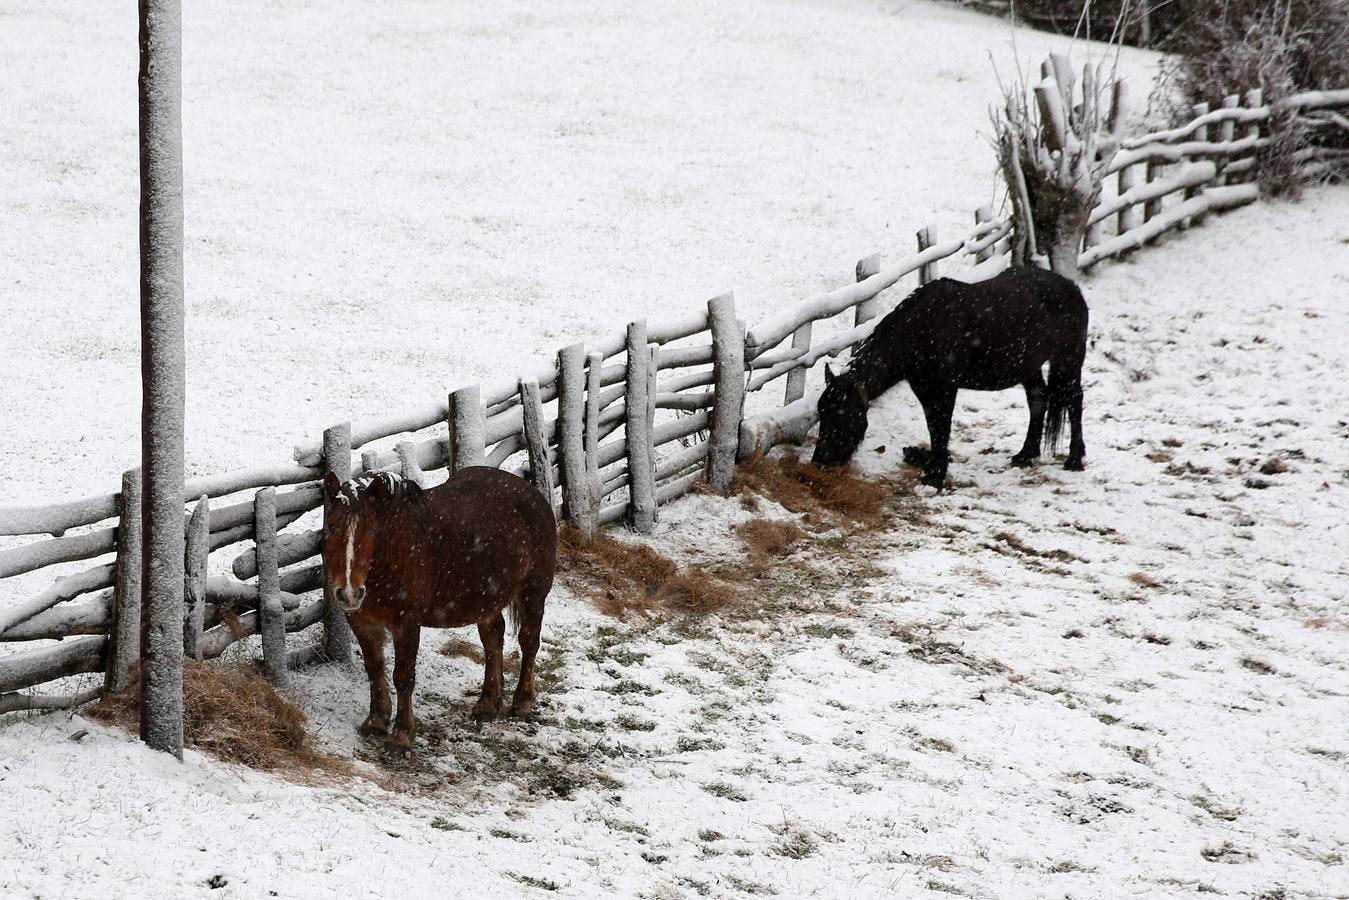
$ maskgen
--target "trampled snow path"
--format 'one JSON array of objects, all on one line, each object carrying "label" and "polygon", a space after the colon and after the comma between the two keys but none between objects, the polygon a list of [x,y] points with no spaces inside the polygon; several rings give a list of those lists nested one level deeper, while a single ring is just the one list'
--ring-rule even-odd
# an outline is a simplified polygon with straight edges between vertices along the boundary
[{"label": "trampled snow path", "polygon": [[[1349,187],[1314,190],[1302,205],[1263,204],[1231,214],[1126,264],[1107,266],[1084,285],[1094,315],[1087,381],[1087,473],[1007,468],[1025,422],[1022,400],[1011,393],[961,396],[950,493],[916,498],[922,517],[889,535],[864,559],[799,565],[800,594],[775,598],[755,622],[643,626],[610,622],[559,590],[550,606],[541,721],[474,728],[465,721],[477,667],[427,651],[419,672],[420,760],[401,773],[415,788],[392,795],[364,783],[309,789],[230,769],[192,754],[182,767],[81,720],[51,715],[0,729],[1,892],[21,896],[451,896],[1044,896],[1349,896],[1349,618],[1345,605],[1349,509],[1348,345]],[[688,559],[732,553],[732,525],[751,515],[738,505],[696,495],[664,511],[657,546]],[[305,677],[299,691],[323,742],[371,758],[352,738],[365,693],[358,679],[324,672]],[[915,402],[903,387],[883,399],[863,454],[867,467],[891,469],[903,444],[922,440]]]}]

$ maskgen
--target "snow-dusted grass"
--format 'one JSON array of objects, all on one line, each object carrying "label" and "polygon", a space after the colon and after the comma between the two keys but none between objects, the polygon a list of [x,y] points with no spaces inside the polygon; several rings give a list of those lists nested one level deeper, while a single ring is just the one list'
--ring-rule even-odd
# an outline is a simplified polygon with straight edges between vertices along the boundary
[{"label": "snow-dusted grass", "polygon": [[[1349,894],[1349,666],[1345,661],[1349,508],[1345,368],[1349,271],[1344,187],[1313,192],[1303,205],[1261,205],[1231,214],[1126,264],[1106,266],[1084,285],[1094,314],[1087,380],[1087,472],[1009,469],[1025,415],[1015,394],[965,395],[958,406],[952,491],[918,496],[913,514],[851,551],[824,532],[787,559],[758,616],[653,625],[604,619],[562,589],[554,593],[546,626],[539,721],[471,726],[467,715],[480,667],[433,652],[448,635],[428,631],[418,679],[419,759],[393,771],[404,789],[390,794],[363,780],[319,788],[288,785],[189,755],[183,767],[81,720],[52,715],[0,729],[0,772],[7,845],[0,881],[10,893],[208,896],[453,895],[618,897],[1167,896],[1329,897]],[[734,526],[754,516],[738,502],[694,495],[665,510],[654,546],[685,561],[735,559]],[[378,752],[353,736],[366,697],[361,678],[322,670],[302,677],[298,689],[322,744],[380,768]],[[868,468],[891,470],[903,444],[923,439],[916,405],[904,387],[883,398],[862,455]]]}]

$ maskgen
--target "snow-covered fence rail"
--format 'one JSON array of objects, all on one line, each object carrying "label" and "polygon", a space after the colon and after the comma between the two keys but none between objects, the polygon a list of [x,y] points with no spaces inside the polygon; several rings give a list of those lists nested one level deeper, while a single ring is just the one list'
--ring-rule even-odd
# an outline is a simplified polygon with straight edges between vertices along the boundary
[{"label": "snow-covered fence rail", "polygon": [[[274,680],[317,658],[350,659],[350,638],[343,615],[327,603],[315,512],[322,504],[321,477],[330,471],[344,478],[388,470],[423,484],[471,463],[506,467],[539,486],[562,517],[587,530],[624,519],[643,534],[653,529],[659,508],[705,480],[716,490],[728,489],[735,459],[803,439],[814,424],[816,395],[808,389],[818,363],[844,355],[865,338],[910,284],[947,274],[969,281],[990,277],[1007,266],[1012,224],[985,207],[975,211],[973,228],[961,237],[941,241],[932,225],[918,230],[915,250],[895,258],[873,253],[857,261],[852,282],[815,295],[746,330],[728,293],[680,317],[654,322],[636,321],[607,338],[567,348],[498,382],[461,387],[437,403],[368,421],[333,425],[319,440],[296,448],[291,462],[190,479],[183,485],[186,538],[184,649],[190,658],[213,659],[247,637],[262,635],[262,656]],[[0,597],[0,641],[24,645],[0,656],[0,711],[69,707],[123,687],[139,649],[139,471],[131,471],[118,492],[53,504],[0,508],[0,536],[50,535],[40,540],[0,548],[0,584],[27,584],[41,572],[55,579],[23,598]],[[1116,177],[1090,216],[1079,262],[1082,269],[1149,244],[1171,229],[1199,223],[1206,214],[1253,201],[1264,124],[1285,109],[1343,119],[1335,110],[1349,108],[1349,90],[1296,95],[1270,106],[1255,92],[1229,97],[1217,108],[1197,107],[1192,122],[1126,140],[1109,169]],[[90,671],[105,673],[103,686],[36,696],[26,690]],[[1299,158],[1311,173],[1344,160],[1314,147]],[[287,647],[287,636],[324,622],[322,642]]]}]

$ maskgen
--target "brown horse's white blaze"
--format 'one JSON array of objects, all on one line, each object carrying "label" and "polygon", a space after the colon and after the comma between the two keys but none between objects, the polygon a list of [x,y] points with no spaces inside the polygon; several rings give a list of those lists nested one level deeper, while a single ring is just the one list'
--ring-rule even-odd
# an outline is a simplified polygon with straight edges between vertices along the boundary
[{"label": "brown horse's white blaze", "polygon": [[324,560],[334,603],[345,611],[361,648],[371,692],[370,713],[359,729],[364,734],[386,734],[391,710],[384,656],[386,638],[393,637],[398,708],[388,746],[397,753],[411,751],[415,727],[411,702],[421,628],[477,625],[485,651],[484,689],[472,713],[478,719],[493,718],[501,711],[506,610],[518,623],[522,667],[510,714],[528,715],[534,703],[534,671],[545,601],[552,584],[556,557],[556,527],[550,503],[527,481],[493,468],[473,467],[461,470],[443,485],[426,490],[386,472],[341,484],[333,474],[325,477]]}]

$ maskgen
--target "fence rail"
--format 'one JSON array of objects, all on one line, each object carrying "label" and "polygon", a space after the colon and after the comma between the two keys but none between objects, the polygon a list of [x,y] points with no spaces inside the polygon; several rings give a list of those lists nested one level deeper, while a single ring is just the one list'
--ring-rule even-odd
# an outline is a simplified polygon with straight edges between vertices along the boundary
[{"label": "fence rail", "polygon": [[[947,271],[967,281],[986,279],[1007,266],[1012,224],[985,207],[975,211],[969,233],[942,241],[930,225],[916,232],[916,249],[890,262],[873,253],[857,261],[853,282],[809,297],[783,313],[746,329],[728,293],[687,314],[655,322],[638,321],[592,345],[574,344],[506,380],[454,390],[442,402],[327,430],[322,439],[295,448],[292,462],[191,479],[184,486],[186,533],[184,652],[197,659],[216,658],[242,639],[261,633],[264,665],[275,680],[284,681],[289,670],[318,658],[345,658],[350,652],[345,618],[325,601],[320,532],[302,521],[322,504],[321,478],[330,471],[344,479],[389,470],[423,484],[430,473],[477,464],[504,466],[535,483],[559,514],[585,530],[626,519],[638,532],[651,532],[662,506],[704,481],[726,491],[736,459],[804,438],[816,421],[815,396],[807,392],[807,374],[822,360],[839,357],[868,336],[908,275],[923,283]],[[30,597],[0,606],[0,642],[45,642],[0,656],[0,712],[68,707],[120,687],[138,651],[139,571],[139,508],[139,472],[131,471],[118,492],[53,504],[0,508],[0,535],[51,535],[41,540],[0,551],[0,581],[52,569],[54,583]],[[1282,110],[1332,112],[1349,106],[1349,90],[1299,94],[1268,106],[1256,91],[1227,97],[1216,110],[1201,104],[1188,124],[1127,139],[1108,170],[1114,177],[1091,215],[1079,262],[1083,269],[1149,244],[1167,232],[1256,199],[1257,152],[1267,144],[1261,126]],[[74,674],[105,671],[104,687],[35,696],[24,691]],[[1314,148],[1299,158],[1310,172],[1343,162],[1343,153]],[[286,636],[324,622],[322,642],[288,648]],[[208,574],[212,554],[246,541],[255,543],[213,566],[230,574]],[[780,403],[764,389],[784,379]],[[69,565],[92,560],[89,567],[70,573]]]}]

